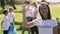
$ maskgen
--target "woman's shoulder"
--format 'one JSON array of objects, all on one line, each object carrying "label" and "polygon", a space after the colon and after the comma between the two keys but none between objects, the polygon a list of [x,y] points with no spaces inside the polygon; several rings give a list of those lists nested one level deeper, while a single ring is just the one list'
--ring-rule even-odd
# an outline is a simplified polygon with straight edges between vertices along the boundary
[{"label": "woman's shoulder", "polygon": [[51,17],[51,21],[52,20],[56,21],[56,18],[55,17]]},{"label": "woman's shoulder", "polygon": [[7,16],[3,16],[2,19],[4,19],[8,18],[8,14]]},{"label": "woman's shoulder", "polygon": [[14,12],[12,12],[12,15],[14,15]]},{"label": "woman's shoulder", "polygon": [[55,19],[56,21],[56,18],[55,17],[51,17],[51,19]]}]

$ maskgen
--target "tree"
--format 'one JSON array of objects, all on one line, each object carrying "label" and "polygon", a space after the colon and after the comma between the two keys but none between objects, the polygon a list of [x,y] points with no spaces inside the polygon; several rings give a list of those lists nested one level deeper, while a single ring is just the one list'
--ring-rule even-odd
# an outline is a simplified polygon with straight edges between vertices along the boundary
[{"label": "tree", "polygon": [[14,9],[16,9],[14,2],[14,0],[10,0],[10,5],[13,6]]},{"label": "tree", "polygon": [[6,0],[7,4],[10,4],[9,0]]},{"label": "tree", "polygon": [[6,8],[5,7],[5,1],[4,0],[0,0],[2,9]]}]

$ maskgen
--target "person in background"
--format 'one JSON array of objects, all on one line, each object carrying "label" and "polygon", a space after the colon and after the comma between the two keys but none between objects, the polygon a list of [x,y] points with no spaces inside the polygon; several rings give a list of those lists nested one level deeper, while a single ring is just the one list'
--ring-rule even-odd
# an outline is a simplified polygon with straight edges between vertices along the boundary
[{"label": "person in background", "polygon": [[[31,16],[34,16],[30,18],[32,18],[31,21],[37,18],[36,16],[38,12],[38,6],[37,2],[32,2],[33,9],[32,13],[33,15]],[[31,33],[34,34],[36,31],[36,34],[38,34],[38,27],[36,26],[32,27],[31,28]]]},{"label": "person in background", "polygon": [[9,15],[10,25],[14,27],[15,17],[15,13],[14,15],[13,8],[11,6],[9,9],[9,13],[8,17]]},{"label": "person in background", "polygon": [[25,12],[23,10],[23,17],[24,21],[23,19],[24,23],[24,24],[26,28],[31,27],[38,26],[38,28],[39,34],[58,34],[58,26],[56,18],[51,16],[50,11],[50,7],[49,9],[48,3],[44,2],[41,2],[41,5],[39,6],[39,10],[41,17],[38,18],[30,22],[29,23],[26,19]]},{"label": "person in background", "polygon": [[[29,11],[30,2],[29,1],[25,1],[23,8],[23,11],[27,11],[25,12]],[[26,29],[24,25],[22,23],[22,34],[24,34],[25,29]],[[28,34],[30,34],[30,30],[32,29],[28,28],[27,27],[28,30]],[[31,20],[28,20],[27,16],[26,18],[29,22]],[[26,15],[28,15],[27,13]]]},{"label": "person in background", "polygon": [[9,9],[9,14],[8,14],[10,25],[8,34],[17,34],[17,32],[16,28],[14,28],[15,16],[14,11],[13,13],[13,8],[11,6]]},{"label": "person in background", "polygon": [[3,34],[8,34],[9,28],[10,26],[8,14],[8,10],[6,9],[4,9],[3,12],[4,16],[2,20],[2,24],[1,25],[3,29]]}]

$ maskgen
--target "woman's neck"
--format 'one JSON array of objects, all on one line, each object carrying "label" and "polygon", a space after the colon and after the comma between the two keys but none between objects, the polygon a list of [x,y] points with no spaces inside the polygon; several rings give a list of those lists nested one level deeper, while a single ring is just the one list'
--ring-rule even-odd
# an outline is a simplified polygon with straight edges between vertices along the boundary
[{"label": "woman's neck", "polygon": [[48,18],[47,16],[43,16],[46,21]]}]

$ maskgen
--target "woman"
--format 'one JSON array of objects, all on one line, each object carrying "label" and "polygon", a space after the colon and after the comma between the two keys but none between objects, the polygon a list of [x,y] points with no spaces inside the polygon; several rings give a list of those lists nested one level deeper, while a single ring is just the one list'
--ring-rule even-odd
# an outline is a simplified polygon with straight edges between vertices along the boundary
[{"label": "woman", "polygon": [[50,11],[48,4],[46,2],[42,2],[40,8],[39,6],[39,10],[41,17],[36,19],[31,22],[27,22],[26,18],[25,17],[25,12],[23,12],[23,17],[24,21],[23,19],[25,27],[34,27],[35,25],[38,26],[39,32],[39,34],[58,34],[58,28],[56,18],[52,17],[51,18]]},{"label": "woman", "polygon": [[[28,13],[30,5],[30,1],[25,1],[23,8],[23,11],[26,11],[26,15],[25,13],[27,21],[29,22],[30,21],[28,17],[30,14],[30,12]],[[26,28],[25,27],[23,23],[22,25],[22,34],[24,34]],[[28,28],[27,27],[28,31],[28,34],[30,34],[30,30],[32,29]]]}]

